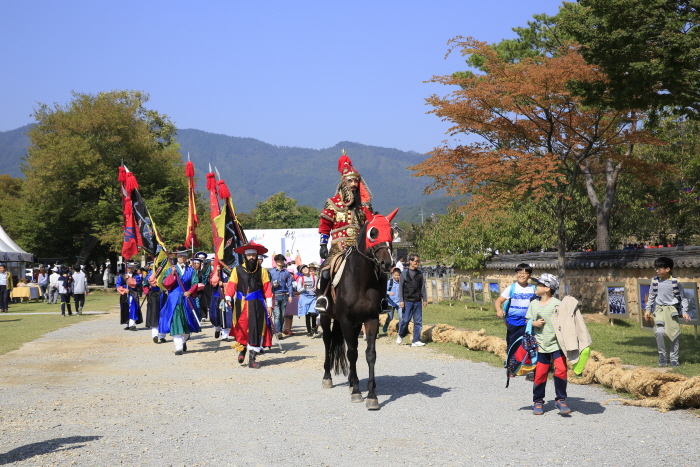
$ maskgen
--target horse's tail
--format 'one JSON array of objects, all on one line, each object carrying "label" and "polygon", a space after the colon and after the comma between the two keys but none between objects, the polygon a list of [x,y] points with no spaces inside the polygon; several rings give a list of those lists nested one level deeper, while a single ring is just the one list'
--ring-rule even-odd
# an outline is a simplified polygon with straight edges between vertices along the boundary
[{"label": "horse's tail", "polygon": [[346,377],[348,374],[348,363],[346,355],[346,347],[341,326],[338,320],[334,320],[332,327],[331,334],[330,356],[331,368],[337,376],[341,371]]}]

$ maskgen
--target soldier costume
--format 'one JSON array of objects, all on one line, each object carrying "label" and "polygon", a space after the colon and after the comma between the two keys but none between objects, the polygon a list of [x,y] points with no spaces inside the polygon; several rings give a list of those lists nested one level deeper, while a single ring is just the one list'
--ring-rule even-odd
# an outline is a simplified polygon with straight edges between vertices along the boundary
[{"label": "soldier costume", "polygon": [[[254,368],[259,368],[256,358],[261,351],[261,347],[270,347],[272,343],[272,332],[270,328],[270,319],[273,293],[268,271],[258,264],[257,257],[252,261],[246,258],[244,265],[240,265],[233,268],[225,289],[225,298],[228,303],[235,297],[235,321],[233,332],[237,342],[238,358],[239,363],[243,363],[247,349],[249,352],[249,367]],[[265,247],[251,241],[250,243],[236,248],[234,253],[249,255],[254,254],[263,254],[268,251]]]},{"label": "soldier costume", "polygon": [[136,324],[143,323],[142,313],[140,309],[138,291],[142,281],[141,275],[134,272],[136,264],[129,261],[126,266],[126,271],[118,276],[116,282],[116,289],[121,294],[120,301],[120,323],[127,325],[125,330],[136,331]]},{"label": "soldier costume", "polygon": [[160,343],[165,342],[165,334],[161,334],[158,329],[159,323],[160,311],[164,304],[167,297],[167,293],[159,287],[155,276],[153,273],[153,269],[151,269],[145,279],[147,284],[144,288],[144,292],[146,293],[147,312],[146,319],[146,327],[152,329],[152,338],[154,343]]},{"label": "soldier costume", "polygon": [[213,288],[210,282],[212,271],[212,267],[211,263],[208,259],[207,253],[200,251],[195,254],[195,258],[199,259],[202,263],[202,265],[198,275],[198,282],[204,286],[199,290],[197,295],[201,317],[201,321],[207,321],[209,318],[209,312]]},{"label": "soldier costume", "polygon": [[[315,310],[321,313],[325,313],[328,303],[325,293],[330,277],[329,267],[333,258],[356,244],[356,238],[361,228],[372,214],[371,195],[363,179],[353,166],[350,159],[343,151],[338,163],[338,169],[342,178],[334,196],[328,199],[320,215],[319,227],[318,231],[321,237],[320,242],[321,246],[320,255],[325,260],[319,277],[317,293],[318,295]],[[330,237],[331,245],[329,252],[327,244]]]},{"label": "soldier costume", "polygon": [[[188,291],[191,299],[198,287],[197,278],[197,272],[179,260],[186,259],[188,255],[186,250],[180,250],[178,254],[178,264],[170,268],[165,274],[163,285],[168,291],[168,296],[161,310],[159,320],[159,334],[165,334],[170,333],[173,337],[176,355],[182,355],[187,349],[186,342],[192,332],[200,332],[200,325],[194,309],[194,300],[188,300],[184,294]],[[180,281],[176,280],[179,275]]]}]

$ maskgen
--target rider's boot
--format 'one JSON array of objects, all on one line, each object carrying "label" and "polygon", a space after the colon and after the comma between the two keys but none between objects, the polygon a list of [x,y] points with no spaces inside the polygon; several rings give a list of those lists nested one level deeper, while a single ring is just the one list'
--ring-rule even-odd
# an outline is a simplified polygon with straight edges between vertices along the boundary
[{"label": "rider's boot", "polygon": [[329,269],[326,269],[321,272],[316,291],[317,295],[316,303],[314,307],[315,311],[321,314],[325,314],[327,310],[328,304],[328,299],[324,294],[328,285],[330,278],[330,273]]}]

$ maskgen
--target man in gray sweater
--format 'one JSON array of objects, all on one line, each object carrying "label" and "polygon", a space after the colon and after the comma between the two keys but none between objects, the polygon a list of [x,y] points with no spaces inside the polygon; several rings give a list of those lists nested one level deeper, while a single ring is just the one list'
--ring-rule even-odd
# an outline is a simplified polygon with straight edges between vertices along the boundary
[{"label": "man in gray sweater", "polygon": [[654,307],[655,335],[659,356],[659,366],[664,367],[667,361],[664,335],[668,336],[671,341],[670,363],[672,367],[679,367],[679,339],[681,332],[679,313],[687,323],[690,319],[688,312],[688,302],[681,284],[672,276],[673,260],[666,257],[658,257],[654,263],[657,275],[653,279],[645,309],[644,319],[650,319]]},{"label": "man in gray sweater", "polygon": [[89,293],[88,288],[87,278],[86,274],[82,271],[80,265],[73,266],[74,271],[73,276],[73,292],[76,308],[78,315],[82,315],[82,312],[85,301],[85,296]]}]

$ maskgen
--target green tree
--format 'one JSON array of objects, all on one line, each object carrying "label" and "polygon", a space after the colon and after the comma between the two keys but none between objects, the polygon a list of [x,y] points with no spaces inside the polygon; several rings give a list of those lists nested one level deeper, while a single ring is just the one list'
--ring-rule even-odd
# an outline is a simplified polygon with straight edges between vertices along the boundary
[{"label": "green tree", "polygon": [[605,78],[598,80],[584,80],[577,82],[577,91],[585,96],[584,104],[622,109],[637,108],[673,109],[677,113],[697,119],[700,108],[700,2],[696,0],[579,0],[580,8],[565,9],[558,22],[560,29],[581,45],[580,52],[588,63],[596,65],[605,73]]},{"label": "green tree", "polygon": [[257,204],[256,208],[251,211],[250,215],[254,221],[254,228],[262,229],[285,228],[310,228],[318,226],[319,210],[309,206],[297,206],[297,200],[287,197],[284,192],[280,192]]},{"label": "green tree", "polygon": [[56,104],[52,107],[42,103],[33,113],[37,123],[29,132],[31,144],[22,169],[26,176],[21,193],[23,208],[13,216],[12,231],[25,248],[39,256],[79,256],[84,262],[96,248],[103,256],[109,251],[120,251],[123,236],[121,195],[116,171],[122,162],[136,175],[140,185],[140,190],[161,233],[170,244],[182,241],[187,204],[187,188],[183,165],[175,139],[176,129],[167,116],[145,107],[149,95],[136,91],[112,91],[96,94],[73,93],[73,99],[66,105]]},{"label": "green tree", "polygon": [[12,213],[16,212],[20,209],[21,203],[20,197],[23,179],[15,178],[8,175],[4,174],[0,176],[0,225],[11,232],[11,228],[10,224],[12,219]]},{"label": "green tree", "polygon": [[[660,165],[648,165],[636,158],[634,152],[634,143],[615,148],[614,154],[596,154],[581,163],[581,173],[590,205],[594,213],[597,232],[596,247],[599,251],[612,249],[611,221],[619,177],[624,173],[631,174],[647,183],[653,183],[657,181],[649,174],[662,171],[664,167]],[[518,36],[513,39],[505,39],[489,46],[501,62],[513,64],[529,61],[542,67],[547,67],[553,58],[561,58],[575,47],[573,35],[561,26],[562,18],[574,15],[582,9],[580,5],[565,2],[556,16],[549,16],[545,14],[535,15],[526,27],[516,27],[512,29]],[[627,126],[630,133],[636,133],[640,112],[626,108],[626,113],[620,115],[614,125]],[[466,59],[467,64],[489,74],[487,55],[483,54],[472,54]],[[588,110],[576,99],[572,99],[569,104],[579,113]],[[587,74],[589,81],[606,80],[603,74]],[[470,72],[458,72],[454,76],[458,78],[471,78],[475,75]],[[518,136],[511,141],[500,142],[500,146],[519,145]],[[576,87],[577,80],[571,79],[564,87]],[[608,131],[603,124],[597,128]],[[646,139],[650,144],[653,139]]]},{"label": "green tree", "polygon": [[614,227],[620,238],[627,237],[642,241],[659,242],[665,244],[678,242],[688,244],[697,238],[700,213],[700,123],[679,118],[668,118],[661,121],[654,132],[657,137],[669,143],[663,146],[643,146],[639,148],[639,156],[652,163],[666,165],[672,169],[659,174],[660,184],[646,184],[625,175],[622,180],[619,199],[616,208],[620,224]]}]

